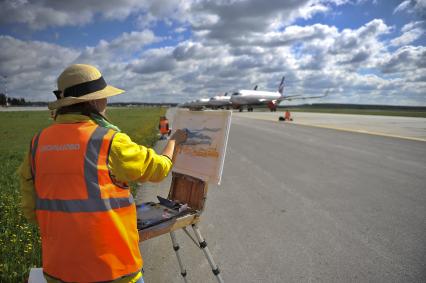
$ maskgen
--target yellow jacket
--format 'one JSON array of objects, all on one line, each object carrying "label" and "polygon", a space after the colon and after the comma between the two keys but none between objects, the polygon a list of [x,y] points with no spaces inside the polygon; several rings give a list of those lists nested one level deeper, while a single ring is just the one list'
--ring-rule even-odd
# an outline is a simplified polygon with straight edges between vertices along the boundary
[{"label": "yellow jacket", "polygon": [[[112,141],[108,165],[112,175],[119,182],[126,182],[137,181],[144,182],[148,181],[153,182],[158,182],[164,179],[168,174],[172,166],[171,160],[165,156],[157,154],[154,150],[137,144],[131,141],[130,137],[123,133],[117,133]],[[25,158],[19,169],[22,199],[21,204],[24,215],[29,222],[36,223],[35,208],[35,193],[28,153]],[[87,116],[75,114],[66,114],[57,116],[55,123],[73,123],[85,121],[96,123]]]}]

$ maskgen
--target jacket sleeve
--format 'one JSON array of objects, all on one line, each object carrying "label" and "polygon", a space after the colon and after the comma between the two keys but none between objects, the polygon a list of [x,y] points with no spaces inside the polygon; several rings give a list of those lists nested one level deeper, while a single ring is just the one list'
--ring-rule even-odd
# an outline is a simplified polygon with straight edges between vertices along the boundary
[{"label": "jacket sleeve", "polygon": [[154,182],[158,182],[164,179],[169,173],[172,167],[172,162],[168,157],[157,154],[154,150],[135,143],[131,141],[130,137],[123,133],[117,133],[112,142],[109,157],[109,167],[112,174],[117,180],[122,182],[139,181],[143,182],[147,181]]},{"label": "jacket sleeve", "polygon": [[20,179],[20,189],[22,198],[21,199],[21,207],[25,218],[31,223],[37,223],[35,211],[35,189],[33,181],[29,159],[29,153],[27,153],[21,165],[18,170],[18,174]]}]

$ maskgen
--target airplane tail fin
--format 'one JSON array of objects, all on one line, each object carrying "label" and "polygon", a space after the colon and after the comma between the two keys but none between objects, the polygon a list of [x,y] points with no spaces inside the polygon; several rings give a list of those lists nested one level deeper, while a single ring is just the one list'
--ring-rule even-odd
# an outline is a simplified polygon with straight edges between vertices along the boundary
[{"label": "airplane tail fin", "polygon": [[284,90],[284,86],[285,76],[283,76],[280,84],[278,88],[278,92],[282,95],[280,96],[283,96]]}]

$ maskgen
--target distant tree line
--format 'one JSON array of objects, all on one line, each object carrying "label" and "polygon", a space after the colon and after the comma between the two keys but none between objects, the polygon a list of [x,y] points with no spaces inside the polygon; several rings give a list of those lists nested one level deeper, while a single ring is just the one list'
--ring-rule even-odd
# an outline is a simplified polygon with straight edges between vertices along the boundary
[{"label": "distant tree line", "polygon": [[24,98],[20,98],[8,97],[4,94],[2,93],[0,93],[0,105],[3,106],[11,105],[12,106],[19,106],[26,105],[27,103]]},{"label": "distant tree line", "polygon": [[[8,97],[4,94],[0,92],[0,106],[35,106],[47,106],[48,103],[43,101],[27,101],[26,102],[24,98],[18,98]],[[160,103],[138,102],[117,102],[115,103],[109,103],[110,106],[124,107],[133,106],[146,106],[159,107],[157,106],[173,107],[177,105],[177,103]]]},{"label": "distant tree line", "polygon": [[174,103],[158,102],[111,102],[113,103],[108,103],[108,105],[113,106],[121,107],[136,106],[149,106],[156,107],[160,106],[169,107],[174,107],[178,105],[178,103]]}]

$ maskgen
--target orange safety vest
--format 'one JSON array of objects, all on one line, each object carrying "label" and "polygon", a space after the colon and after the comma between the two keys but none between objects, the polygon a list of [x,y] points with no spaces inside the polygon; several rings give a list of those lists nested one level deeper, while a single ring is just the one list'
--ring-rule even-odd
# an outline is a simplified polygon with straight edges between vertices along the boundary
[{"label": "orange safety vest", "polygon": [[160,123],[160,133],[164,135],[168,133],[169,131],[169,125],[168,120],[161,120]]},{"label": "orange safety vest", "polygon": [[108,155],[115,132],[113,130],[101,127],[89,122],[68,124],[55,124],[45,129],[33,138],[31,145],[31,167],[34,180],[36,196],[36,213],[42,240],[42,256],[44,272],[51,277],[70,282],[86,282],[109,281],[135,274],[141,270],[143,264],[138,245],[139,241],[136,217],[136,209],[133,198],[128,187],[121,187],[112,181],[108,167]]}]

